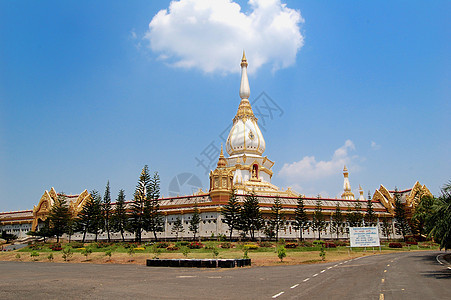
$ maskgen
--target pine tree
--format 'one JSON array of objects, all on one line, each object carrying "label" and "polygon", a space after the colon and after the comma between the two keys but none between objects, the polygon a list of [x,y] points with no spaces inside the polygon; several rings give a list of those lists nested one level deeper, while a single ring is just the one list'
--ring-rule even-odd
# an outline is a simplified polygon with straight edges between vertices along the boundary
[{"label": "pine tree", "polygon": [[285,220],[284,214],[282,211],[282,205],[280,200],[278,196],[276,196],[274,200],[274,202],[271,208],[271,213],[269,222],[274,230],[276,241],[278,241],[279,231],[279,230],[284,228]]},{"label": "pine tree", "polygon": [[121,189],[116,200],[115,208],[112,215],[112,228],[113,232],[120,232],[121,234],[122,241],[125,241],[124,234],[124,233],[128,226],[128,215],[126,210],[125,197],[125,190]]},{"label": "pine tree", "polygon": [[182,222],[182,220],[178,217],[177,216],[176,220],[173,225],[171,232],[176,234],[176,239],[178,242],[178,234],[184,232],[184,228]]},{"label": "pine tree", "polygon": [[149,166],[145,165],[141,173],[135,192],[133,201],[131,205],[131,213],[129,223],[130,229],[135,235],[135,240],[140,243],[142,234],[145,224],[145,212],[147,197],[147,190],[149,186],[150,182],[150,176],[148,171],[148,167]]},{"label": "pine tree", "polygon": [[299,231],[300,235],[300,239],[302,242],[303,238],[303,231],[309,228],[310,226],[309,220],[304,206],[303,197],[299,195],[297,202],[297,206],[295,212],[295,223],[294,228]]},{"label": "pine tree", "polygon": [[325,230],[326,223],[324,219],[324,215],[322,211],[322,200],[321,202],[319,195],[316,204],[315,211],[314,211],[312,223],[312,230],[314,231],[318,231],[318,238],[320,241],[321,237],[321,231]]},{"label": "pine tree", "polygon": [[357,201],[354,206],[354,207],[353,211],[350,206],[348,206],[348,210],[346,218],[349,227],[361,227],[363,219],[363,216],[361,212],[361,205],[359,201]]},{"label": "pine tree", "polygon": [[401,235],[405,241],[407,235],[410,231],[410,227],[407,220],[407,217],[404,204],[401,201],[401,195],[397,190],[395,187],[395,194],[394,192],[395,199],[394,203],[395,209],[394,213],[395,225],[395,230],[396,234]]},{"label": "pine tree", "polygon": [[87,229],[87,232],[95,235],[95,242],[97,242],[98,235],[101,231],[103,229],[104,219],[103,221],[101,197],[97,190],[92,190],[90,193],[91,199],[92,200],[87,203],[88,207],[90,219],[90,221],[89,225]]},{"label": "pine tree", "polygon": [[68,231],[68,226],[71,218],[71,214],[64,195],[59,194],[56,199],[50,210],[48,218],[50,222],[50,229],[53,235],[57,236],[57,243],[59,243],[59,239],[62,235]]},{"label": "pine tree", "polygon": [[434,198],[431,213],[428,217],[426,221],[426,227],[430,237],[432,236],[440,245],[440,249],[445,249],[445,251],[451,248],[451,182],[449,182],[441,188],[441,194],[438,198]]},{"label": "pine tree", "polygon": [[375,225],[376,223],[376,216],[374,211],[373,206],[371,199],[367,200],[367,207],[366,212],[364,217],[365,225],[366,227],[370,227]]},{"label": "pine tree", "polygon": [[153,232],[155,240],[158,240],[157,236],[157,232],[164,232],[164,220],[160,210],[159,202],[160,192],[160,181],[158,173],[155,172],[154,176],[150,180],[147,190],[147,198],[145,202],[145,211],[144,230]]},{"label": "pine tree", "polygon": [[332,223],[331,221],[332,232],[336,233],[337,239],[338,241],[340,233],[344,232],[343,231],[344,219],[339,203],[337,203],[334,214],[332,216]]},{"label": "pine tree", "polygon": [[111,241],[110,237],[111,217],[112,212],[110,211],[112,210],[111,205],[111,198],[109,181],[108,181],[106,186],[105,193],[103,199],[102,206],[102,210],[104,222],[104,229],[107,233],[109,243]]},{"label": "pine tree", "polygon": [[235,229],[239,229],[240,227],[240,220],[241,206],[238,201],[235,192],[235,190],[232,190],[232,192],[226,205],[225,204],[221,210],[221,213],[224,217],[224,222],[228,225],[230,233],[229,234],[229,239],[231,242],[232,238],[233,230]]},{"label": "pine tree", "polygon": [[258,200],[254,192],[246,195],[241,212],[241,217],[240,215],[241,223],[241,228],[245,233],[249,232],[252,241],[254,241],[255,236],[255,232],[260,230],[263,226],[263,220]]},{"label": "pine tree", "polygon": [[193,214],[191,219],[189,223],[189,231],[193,232],[193,240],[197,239],[196,238],[196,234],[198,233],[199,229],[199,225],[201,220],[200,217],[199,209],[198,208],[197,203],[195,203],[194,208]]}]

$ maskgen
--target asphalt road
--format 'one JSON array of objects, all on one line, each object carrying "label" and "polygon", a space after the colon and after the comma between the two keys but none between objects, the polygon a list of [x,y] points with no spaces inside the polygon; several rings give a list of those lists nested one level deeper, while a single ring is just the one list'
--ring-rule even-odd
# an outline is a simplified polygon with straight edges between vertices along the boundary
[{"label": "asphalt road", "polygon": [[0,299],[21,299],[25,298],[40,299],[174,299],[363,299],[451,299],[451,266],[440,264],[436,258],[441,252],[426,252],[405,252],[393,254],[371,256],[335,263],[292,266],[260,267],[237,269],[154,268],[134,265],[110,265],[16,262],[0,262]]}]

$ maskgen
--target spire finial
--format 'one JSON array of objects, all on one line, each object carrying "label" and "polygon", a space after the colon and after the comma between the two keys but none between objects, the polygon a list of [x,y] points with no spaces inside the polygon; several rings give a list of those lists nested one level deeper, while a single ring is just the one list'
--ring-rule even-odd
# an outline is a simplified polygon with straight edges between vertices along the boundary
[{"label": "spire finial", "polygon": [[221,146],[220,157],[224,157],[223,150],[223,146],[221,142]]},{"label": "spire finial", "polygon": [[245,55],[245,51],[243,49],[243,54],[241,62],[241,67],[245,66],[246,68],[248,65],[247,60]]},{"label": "spire finial", "polygon": [[247,67],[248,65],[244,50],[243,51],[243,57],[241,61],[241,82],[239,94],[241,99],[249,99],[250,94],[250,90],[248,78],[247,73]]}]

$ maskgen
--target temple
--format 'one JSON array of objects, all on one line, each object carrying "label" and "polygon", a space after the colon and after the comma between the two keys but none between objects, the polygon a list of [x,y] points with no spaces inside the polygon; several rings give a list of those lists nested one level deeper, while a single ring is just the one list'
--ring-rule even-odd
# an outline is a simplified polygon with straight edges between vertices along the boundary
[{"label": "temple", "polygon": [[[326,238],[332,237],[331,218],[337,206],[341,208],[344,215],[359,209],[364,213],[370,200],[379,225],[383,219],[393,219],[395,197],[399,197],[410,213],[415,209],[421,195],[433,196],[427,187],[416,182],[413,188],[401,191],[389,191],[382,185],[374,193],[372,199],[365,199],[362,187],[359,184],[359,196],[357,200],[351,188],[348,169],[344,165],[343,174],[344,178],[343,191],[340,198],[305,197],[288,188],[283,190],[271,183],[273,173],[272,169],[275,163],[264,155],[266,143],[250,104],[250,87],[247,72],[248,63],[244,51],[241,61],[241,81],[239,91],[240,101],[225,147],[228,156],[226,158],[222,145],[216,168],[209,173],[209,190],[205,192],[201,191],[194,195],[165,198],[159,199],[160,207],[164,216],[164,231],[158,234],[160,239],[170,239],[176,236],[170,231],[177,218],[181,218],[184,228],[183,236],[187,237],[191,235],[188,229],[195,207],[199,208],[201,219],[198,236],[205,237],[228,235],[229,228],[224,222],[221,210],[234,190],[239,202],[243,202],[247,194],[254,193],[259,202],[261,212],[266,219],[269,215],[275,198],[280,199],[287,222],[279,237],[287,239],[295,239],[300,235],[294,226],[294,215],[298,197],[303,196],[306,211],[311,219],[318,202],[321,204],[327,226],[322,236]],[[48,216],[50,208],[58,197],[65,197],[72,213],[75,217],[90,198],[90,194],[85,190],[77,195],[58,194],[53,187],[42,195],[37,205],[31,210],[0,213],[0,229],[25,239],[27,232],[38,230]],[[314,238],[313,232],[308,230],[303,233],[305,238]],[[142,239],[150,239],[154,236],[144,231]],[[82,234],[76,233],[71,238],[76,240],[82,238]],[[125,233],[126,239],[134,239],[133,233]],[[257,232],[257,238],[265,238],[264,232]],[[112,234],[112,239],[120,239],[119,234]],[[100,234],[99,239],[105,239],[107,234]],[[88,234],[87,239],[94,239],[93,235]],[[238,232],[234,232],[234,237],[238,237]]]}]

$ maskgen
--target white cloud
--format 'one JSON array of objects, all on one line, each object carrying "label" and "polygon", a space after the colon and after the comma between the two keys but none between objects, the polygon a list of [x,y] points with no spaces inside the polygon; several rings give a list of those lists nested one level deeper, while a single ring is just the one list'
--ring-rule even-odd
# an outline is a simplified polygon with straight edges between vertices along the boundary
[{"label": "white cloud", "polygon": [[374,150],[378,150],[382,147],[376,143],[377,142],[371,141],[371,148]]},{"label": "white cloud", "polygon": [[299,161],[291,163],[285,163],[280,171],[278,175],[284,178],[288,183],[298,183],[304,181],[309,181],[324,178],[341,172],[344,165],[351,163],[351,158],[349,154],[350,151],[355,150],[355,144],[350,140],[346,140],[344,145],[335,150],[331,160],[327,161],[317,161],[314,156],[306,156]]},{"label": "white cloud", "polygon": [[304,41],[299,26],[304,21],[299,11],[289,8],[279,0],[250,0],[249,4],[251,9],[249,13],[242,12],[240,5],[230,0],[182,0],[171,2],[168,9],[161,10],[154,16],[149,25],[149,30],[144,37],[150,41],[149,47],[155,52],[161,54],[159,58],[176,67],[191,68],[197,68],[207,73],[214,72],[226,73],[239,71],[239,62],[244,48],[249,64],[249,72],[255,71],[264,64],[271,64],[274,70],[287,67],[295,63],[296,54],[303,45]]}]

